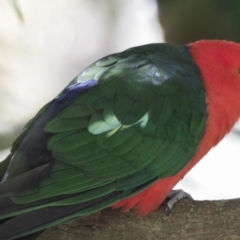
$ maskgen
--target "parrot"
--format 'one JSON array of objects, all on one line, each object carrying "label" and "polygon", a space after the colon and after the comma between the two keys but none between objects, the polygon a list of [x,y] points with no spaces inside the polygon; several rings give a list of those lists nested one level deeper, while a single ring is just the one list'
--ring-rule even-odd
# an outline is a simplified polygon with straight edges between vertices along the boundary
[{"label": "parrot", "polygon": [[200,40],[184,45],[175,45],[163,43],[153,43],[128,49],[122,52],[109,55],[93,63],[72,80],[60,94],[47,104],[27,123],[22,132],[13,143],[10,153],[0,165],[0,239],[33,239],[45,229],[69,221],[87,216],[109,207],[122,209],[123,213],[132,209],[140,216],[149,214],[170,198],[167,206],[171,209],[176,200],[189,196],[171,189],[215,146],[229,133],[240,116],[240,44],[223,40]]}]

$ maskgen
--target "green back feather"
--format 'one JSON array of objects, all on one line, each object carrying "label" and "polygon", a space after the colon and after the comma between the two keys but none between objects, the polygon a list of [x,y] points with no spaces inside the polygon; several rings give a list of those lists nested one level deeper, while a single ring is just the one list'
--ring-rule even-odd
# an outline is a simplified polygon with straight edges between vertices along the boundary
[{"label": "green back feather", "polygon": [[[61,98],[64,91],[80,82],[85,82],[91,79],[97,80],[97,85],[80,94],[67,106],[43,126],[42,135],[46,140],[46,147],[51,156],[46,172],[45,177],[39,177],[40,180],[28,185],[33,177],[30,168],[26,180],[20,172],[15,170],[16,156],[22,156],[22,169],[29,169],[23,165],[29,163],[28,152],[23,152],[21,145],[25,138],[37,128],[35,123],[42,113],[48,111],[49,104],[27,125],[25,132],[15,143],[12,151],[11,162],[5,176],[5,181],[0,186],[0,193],[6,190],[7,183],[16,182],[18,178],[26,181],[26,187],[16,188],[14,193],[9,193],[14,204],[19,204],[23,207],[18,211],[15,206],[13,210],[0,215],[2,219],[33,211],[44,209],[48,206],[64,206],[76,204],[86,204],[74,213],[64,216],[57,220],[52,220],[52,224],[43,224],[25,232],[30,233],[75,217],[81,217],[97,211],[110,205],[122,199],[133,195],[141,191],[159,179],[175,175],[187,165],[196,152],[201,141],[205,129],[207,117],[204,86],[198,69],[185,47],[162,44],[153,44],[127,50],[121,53],[106,57],[94,63],[70,83],[67,88],[56,98]],[[39,143],[33,142],[37,147]],[[104,201],[100,199],[105,196]]]}]

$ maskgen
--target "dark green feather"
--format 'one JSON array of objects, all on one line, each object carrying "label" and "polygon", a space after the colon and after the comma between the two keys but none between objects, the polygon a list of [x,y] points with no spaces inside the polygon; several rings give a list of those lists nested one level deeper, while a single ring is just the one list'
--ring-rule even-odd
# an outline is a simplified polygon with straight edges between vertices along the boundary
[{"label": "dark green feather", "polygon": [[[0,185],[0,219],[7,219],[0,227],[0,239],[24,236],[44,229],[54,225],[90,214],[112,205],[122,199],[138,193],[152,184],[159,179],[175,175],[187,165],[197,150],[205,129],[207,117],[205,97],[205,91],[199,71],[186,47],[163,44],[153,44],[130,49],[121,53],[108,56],[92,64],[77,77],[51,102],[44,107],[26,126],[24,131],[13,145],[12,152],[6,161],[4,181]],[[29,224],[22,226],[22,222],[27,220]],[[11,225],[13,232],[6,233]]]}]

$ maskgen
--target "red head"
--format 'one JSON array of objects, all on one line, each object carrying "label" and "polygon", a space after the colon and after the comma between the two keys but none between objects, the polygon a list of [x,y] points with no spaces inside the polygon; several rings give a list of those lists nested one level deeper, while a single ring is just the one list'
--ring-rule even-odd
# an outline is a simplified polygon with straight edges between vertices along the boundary
[{"label": "red head", "polygon": [[219,133],[219,138],[223,138],[226,133],[230,131],[233,126],[240,116],[240,44],[232,42],[216,40],[202,40],[189,44],[191,54],[200,69],[207,93],[208,110],[213,119],[216,126],[216,129]]}]

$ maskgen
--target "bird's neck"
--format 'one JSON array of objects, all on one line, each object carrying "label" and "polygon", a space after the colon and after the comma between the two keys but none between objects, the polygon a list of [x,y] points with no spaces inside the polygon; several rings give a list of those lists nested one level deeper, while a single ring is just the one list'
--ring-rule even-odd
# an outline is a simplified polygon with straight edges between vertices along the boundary
[{"label": "bird's neck", "polygon": [[208,125],[210,125],[212,129],[207,128],[215,138],[213,145],[215,145],[229,132],[240,117],[240,100],[239,96],[240,88],[240,76],[239,72],[240,66],[240,45],[233,42],[222,41],[218,40],[202,40],[188,45],[190,52],[200,71],[206,91],[207,100],[206,98],[207,109],[209,114],[209,121]]}]

